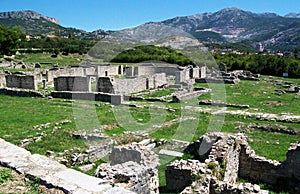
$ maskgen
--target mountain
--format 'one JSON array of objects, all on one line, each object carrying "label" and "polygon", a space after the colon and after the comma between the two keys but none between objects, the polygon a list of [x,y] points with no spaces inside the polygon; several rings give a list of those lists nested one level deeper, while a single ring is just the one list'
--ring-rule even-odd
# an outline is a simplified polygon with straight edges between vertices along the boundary
[{"label": "mountain", "polygon": [[26,34],[33,35],[41,35],[45,36],[49,35],[64,36],[66,37],[70,35],[78,37],[82,39],[96,39],[103,38],[107,33],[103,30],[99,30],[92,32],[86,32],[86,31],[74,28],[69,28],[61,26],[58,19],[42,15],[42,14],[29,10],[23,11],[0,12],[0,25],[5,25],[9,27],[17,26],[21,26],[24,30]]},{"label": "mountain", "polygon": [[[139,26],[134,28],[122,30],[118,32],[121,36],[118,37],[121,39],[126,36],[133,37],[137,40],[146,42],[149,41],[153,41],[153,37],[155,37],[155,32],[159,32],[157,26],[165,26],[173,28],[173,31],[183,31],[195,37],[201,42],[237,43],[247,41],[255,48],[258,44],[262,48],[275,50],[280,49],[286,49],[294,47],[300,47],[300,19],[296,18],[283,17],[273,13],[253,13],[248,11],[244,11],[237,8],[227,8],[214,13],[206,13],[193,15],[191,16],[177,17],[160,22],[150,23]],[[140,35],[136,32],[142,32],[144,38],[138,38]],[[157,39],[161,39],[161,33],[158,33]],[[151,38],[147,39],[147,32]],[[172,33],[169,30],[168,34]]]},{"label": "mountain", "polygon": [[58,19],[50,17],[45,16],[36,12],[30,10],[27,10],[23,11],[19,11],[5,12],[1,12],[0,15],[0,19],[40,19],[42,18],[50,22],[60,25],[60,23]]},{"label": "mountain", "polygon": [[290,13],[286,15],[283,17],[290,18],[300,18],[300,13]]},{"label": "mountain", "polygon": [[[295,48],[300,48],[300,15],[293,13],[287,15],[283,17],[273,13],[254,13],[236,8],[227,8],[214,13],[205,13],[188,16],[177,17],[159,22],[149,22],[139,26],[132,28],[116,31],[111,31],[97,30],[93,32],[88,32],[79,29],[62,27],[57,19],[40,14],[33,11],[24,11],[6,12],[0,13],[0,24],[8,26],[21,25],[27,34],[36,35],[40,35],[75,36],[81,39],[100,39],[104,37],[114,40],[137,42],[157,42],[161,45],[165,45],[174,44],[176,48],[183,45],[182,39],[167,39],[170,37],[181,36],[198,39],[200,42],[211,43],[241,44],[247,47],[263,49],[269,49],[274,51],[279,50],[291,50]],[[179,40],[182,42],[177,44],[175,40]],[[160,40],[165,40],[168,42],[164,43]],[[190,46],[190,40],[186,40],[188,41]]]}]

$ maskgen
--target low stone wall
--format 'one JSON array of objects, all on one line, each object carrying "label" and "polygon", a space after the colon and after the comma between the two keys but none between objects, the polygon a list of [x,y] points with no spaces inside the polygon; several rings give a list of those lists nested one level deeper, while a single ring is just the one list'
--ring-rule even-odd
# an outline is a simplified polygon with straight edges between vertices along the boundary
[{"label": "low stone wall", "polygon": [[235,84],[239,82],[241,80],[237,79],[228,79],[212,78],[202,78],[198,79],[195,79],[195,82],[198,83],[213,83],[228,84]]},{"label": "low stone wall", "polygon": [[123,96],[114,94],[102,93],[97,93],[99,92],[94,93],[88,92],[73,92],[65,91],[61,91],[59,92],[53,92],[52,91],[51,96],[55,98],[74,99],[88,100],[95,101],[99,101],[108,102],[115,105],[119,105],[122,104],[123,100]]},{"label": "low stone wall", "polygon": [[209,89],[205,89],[207,90],[201,90],[190,92],[175,93],[172,97],[172,101],[175,102],[180,102],[185,100],[192,99],[204,94],[210,93],[213,90]]},{"label": "low stone wall", "polygon": [[41,93],[36,91],[30,90],[26,90],[14,89],[4,88],[0,88],[0,94],[9,95],[9,96],[26,97],[43,97],[45,96]]},{"label": "low stone wall", "polygon": [[214,106],[227,107],[241,108],[245,109],[243,108],[250,108],[250,106],[249,105],[237,104],[230,104],[223,102],[219,102],[208,100],[201,100],[203,101],[199,101],[199,105],[210,105]]}]

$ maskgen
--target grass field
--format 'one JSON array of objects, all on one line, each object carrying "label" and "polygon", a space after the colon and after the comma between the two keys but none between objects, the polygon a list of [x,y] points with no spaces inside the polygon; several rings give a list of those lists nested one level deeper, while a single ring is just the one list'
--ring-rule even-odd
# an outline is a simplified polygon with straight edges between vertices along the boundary
[{"label": "grass field", "polygon": [[[119,142],[124,143],[137,140],[136,138],[129,135],[124,135],[123,132],[128,131],[136,132],[141,131],[147,131],[151,138],[168,140],[175,139],[187,141],[192,141],[197,139],[208,131],[208,126],[221,126],[221,131],[228,132],[237,133],[236,127],[242,124],[279,124],[294,128],[299,134],[300,130],[300,124],[274,122],[270,121],[262,121],[235,116],[227,115],[223,118],[214,117],[207,113],[198,113],[194,111],[181,109],[181,103],[159,103],[139,102],[142,108],[123,106],[111,106],[110,104],[101,102],[79,101],[59,99],[37,98],[23,98],[0,95],[0,109],[1,113],[0,122],[0,137],[17,145],[21,145],[21,140],[39,136],[42,132],[46,134],[40,141],[30,143],[25,148],[34,153],[45,154],[48,149],[56,153],[76,147],[84,149],[88,146],[83,140],[74,138],[69,133],[78,130],[89,130],[98,129],[105,126],[104,133]],[[300,115],[299,106],[299,100],[296,94],[286,94],[279,96],[274,92],[277,86],[269,82],[265,82],[241,81],[238,85],[225,85],[226,91],[227,103],[240,104],[250,104],[250,111],[256,111],[281,114],[283,112],[288,112],[296,115]],[[247,134],[249,139],[249,143],[258,155],[264,156],[270,159],[281,161],[285,160],[287,150],[290,144],[298,141],[300,136],[256,131],[249,131]],[[160,183],[162,190],[165,185],[164,174],[164,170],[166,163],[159,167]],[[146,97],[160,97],[171,94],[172,90],[158,91]],[[35,126],[48,123],[47,127],[43,127],[39,131]],[[210,94],[199,97],[199,99],[210,99]],[[183,115],[189,119],[180,122],[179,118]],[[59,124],[64,120],[72,121],[65,124]],[[207,87],[207,84],[198,84],[196,86]],[[276,102],[281,103],[275,105],[266,102]],[[154,128],[153,124],[162,125]],[[161,157],[162,161],[170,159]]]},{"label": "grass field", "polygon": [[[240,83],[233,85],[225,85],[226,93],[226,99],[227,103],[236,104],[246,104],[250,106],[250,111],[256,111],[270,113],[275,113],[280,114],[286,112],[296,114],[300,114],[299,108],[299,104],[300,98],[299,94],[291,93],[287,93],[282,95],[278,95],[275,91],[275,89],[282,89],[271,82],[267,82],[259,81],[261,82],[247,81],[241,81]],[[219,87],[215,84],[198,84],[197,82],[196,86],[212,88]],[[200,96],[198,100],[204,100],[211,99],[211,94],[205,94],[207,95]]]}]

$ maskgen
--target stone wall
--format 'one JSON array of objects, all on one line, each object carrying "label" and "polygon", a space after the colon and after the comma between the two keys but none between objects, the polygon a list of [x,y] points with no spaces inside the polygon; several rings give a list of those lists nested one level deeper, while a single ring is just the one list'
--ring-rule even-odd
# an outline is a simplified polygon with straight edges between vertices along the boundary
[{"label": "stone wall", "polygon": [[37,84],[36,79],[34,75],[24,75],[12,74],[8,74],[10,75],[5,75],[6,85],[6,87],[11,88],[29,89],[33,90],[37,90]]},{"label": "stone wall", "polygon": [[179,161],[175,161],[170,164],[166,167],[165,176],[166,174],[166,189],[169,191],[180,191],[184,189],[188,186],[191,185],[194,180],[195,180],[196,176],[201,176],[199,175],[209,173],[211,172],[207,171],[207,166],[203,163],[197,160],[181,160]]},{"label": "stone wall", "polygon": [[100,93],[82,92],[70,92],[63,91],[59,92],[53,92],[52,91],[51,96],[55,98],[74,99],[90,100],[95,101],[99,101],[108,102],[115,105],[119,105],[123,103],[123,99],[124,97],[120,95],[105,93]]},{"label": "stone wall", "polygon": [[54,78],[54,85],[55,91],[89,91],[91,90],[90,81],[88,77],[72,76],[68,76],[64,77],[60,77]]},{"label": "stone wall", "polygon": [[97,91],[100,92],[106,93],[123,94],[128,94],[141,91],[152,88],[157,88],[167,84],[166,76],[163,72],[159,74],[155,74],[151,76],[148,78],[140,77],[136,78],[122,79],[107,77],[99,77],[97,83]]},{"label": "stone wall", "polygon": [[267,183],[273,186],[278,189],[284,189],[291,193],[299,193],[300,189],[300,144],[292,144],[289,149],[287,153],[287,159],[281,163],[276,161],[268,160],[263,157],[258,157],[255,153],[246,142],[242,147],[239,160],[240,160],[239,171],[239,176],[242,178],[247,178],[253,181]]},{"label": "stone wall", "polygon": [[205,66],[201,67],[200,72],[200,76],[198,77],[202,78],[206,78],[207,76],[207,68],[208,67]]},{"label": "stone wall", "polygon": [[175,74],[175,84],[181,84],[186,82],[190,80],[190,69],[182,69],[184,70],[176,71]]},{"label": "stone wall", "polygon": [[24,90],[9,88],[0,88],[0,94],[9,95],[9,96],[26,97],[44,97],[44,94],[41,93],[37,91],[29,90]]},{"label": "stone wall", "polygon": [[138,77],[140,78],[128,79],[115,79],[114,85],[114,89],[116,94],[130,94],[130,93],[142,91],[148,89],[146,86],[147,86],[147,78],[146,78]]},{"label": "stone wall", "polygon": [[118,146],[113,149],[110,158],[111,164],[102,164],[96,169],[95,176],[103,179],[111,181],[113,185],[125,187],[132,191],[137,193],[154,194],[158,194],[159,192],[158,188],[159,184],[158,177],[158,172],[157,168],[159,164],[159,160],[158,156],[147,147],[137,143],[134,143],[128,146]]},{"label": "stone wall", "polygon": [[155,66],[155,73],[164,73],[168,76],[175,76],[177,71],[179,70],[177,66]]},{"label": "stone wall", "polygon": [[145,64],[143,65],[141,65],[137,67],[135,67],[136,69],[137,70],[133,71],[137,73],[133,75],[135,76],[150,76],[156,73],[155,70],[155,66],[154,66],[150,64],[149,65]]},{"label": "stone wall", "polygon": [[6,85],[5,74],[1,74],[0,72],[0,88],[2,88],[6,87]]},{"label": "stone wall", "polygon": [[56,68],[50,69],[46,72],[46,76],[47,82],[53,82],[55,77],[72,76],[85,76],[86,71],[85,70],[84,68],[80,67],[75,67],[71,68]]},{"label": "stone wall", "polygon": [[[272,186],[279,191],[285,191],[291,193],[299,193],[300,189],[300,143],[294,144],[291,145],[287,153],[287,159],[280,163],[276,161],[268,160],[266,158],[257,156],[251,147],[248,145],[247,138],[244,134],[240,133],[236,134],[218,133],[208,133],[187,147],[186,151],[192,155],[204,164],[208,165],[208,168],[212,170],[213,177],[211,178],[210,193],[240,193],[245,190],[246,190],[256,193],[264,193],[267,191],[261,191],[258,185],[253,185],[249,183],[244,184],[236,183],[237,178],[241,178],[252,181],[254,183],[264,183]],[[169,188],[174,187],[171,185],[166,187]]]},{"label": "stone wall", "polygon": [[194,67],[190,69],[190,78],[199,78],[200,76],[200,68],[198,67]]},{"label": "stone wall", "polygon": [[123,75],[123,67],[121,64],[120,66],[107,64],[108,65],[98,65],[97,68],[97,73],[98,77],[103,77],[119,75]]},{"label": "stone wall", "polygon": [[158,88],[163,86],[167,84],[168,84],[166,74],[164,73],[156,73],[158,74],[153,74],[153,75],[149,77],[146,83],[146,88],[150,89],[151,88]]},{"label": "stone wall", "polygon": [[150,76],[156,74],[165,73],[167,77],[168,76],[174,76],[176,75],[176,71],[180,71],[179,70],[177,66],[157,66],[150,64],[142,64],[142,65],[135,67],[132,66],[128,67],[125,68],[125,73],[126,77],[130,77],[145,76]]}]

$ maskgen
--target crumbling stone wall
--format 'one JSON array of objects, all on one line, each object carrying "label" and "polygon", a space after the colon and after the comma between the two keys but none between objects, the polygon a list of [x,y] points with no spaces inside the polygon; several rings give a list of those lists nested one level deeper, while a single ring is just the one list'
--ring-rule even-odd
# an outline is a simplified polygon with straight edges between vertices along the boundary
[{"label": "crumbling stone wall", "polygon": [[206,174],[206,173],[210,174],[211,172],[204,163],[199,162],[201,161],[195,160],[182,160],[178,161],[176,160],[167,166],[165,173],[166,177],[166,189],[169,191],[180,191],[184,189],[188,186],[192,184],[192,183],[197,177],[199,178],[202,174]]},{"label": "crumbling stone wall", "polygon": [[67,76],[65,77],[60,77],[54,78],[54,83],[55,91],[90,91],[90,81],[88,77],[72,76]]},{"label": "crumbling stone wall", "polygon": [[292,193],[298,193],[300,190],[300,144],[292,144],[289,149],[287,153],[287,158],[284,162],[280,163],[276,161],[268,160],[266,158],[257,156],[255,153],[247,143],[241,146],[241,151],[239,161],[240,159],[239,172],[239,177],[243,178],[247,178],[254,181],[266,183],[270,184],[279,189],[284,189]]},{"label": "crumbling stone wall", "polygon": [[37,83],[34,75],[26,75],[12,74],[8,74],[10,75],[5,75],[6,85],[6,87],[11,88],[29,89],[33,90],[37,90]]},{"label": "crumbling stone wall", "polygon": [[122,147],[118,146],[113,149],[110,158],[111,164],[102,164],[96,169],[95,176],[112,182],[112,184],[126,188],[132,191],[137,193],[154,194],[158,194],[159,192],[158,188],[159,184],[158,177],[158,172],[157,168],[159,164],[159,160],[158,156],[147,147],[137,143],[130,144],[132,145]]},{"label": "crumbling stone wall", "polygon": [[[300,143],[294,144],[291,145],[287,153],[287,158],[284,162],[280,163],[276,161],[268,160],[266,158],[257,156],[248,144],[246,135],[241,133],[237,134],[215,133],[207,133],[198,140],[188,146],[186,150],[202,162],[201,164],[206,164],[214,172],[210,182],[210,193],[240,193],[244,191],[249,191],[255,193],[265,193],[265,191],[260,190],[259,186],[248,183],[244,184],[236,183],[237,178],[241,178],[253,181],[255,183],[265,183],[273,186],[279,191],[283,190],[292,193],[299,193],[300,189]],[[172,187],[172,185],[166,187]]]}]

